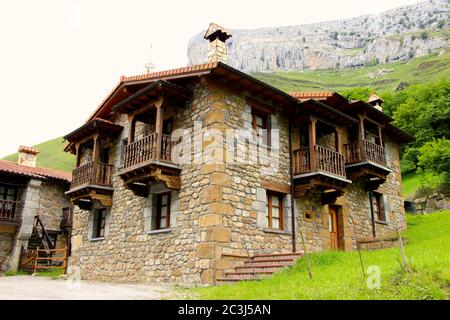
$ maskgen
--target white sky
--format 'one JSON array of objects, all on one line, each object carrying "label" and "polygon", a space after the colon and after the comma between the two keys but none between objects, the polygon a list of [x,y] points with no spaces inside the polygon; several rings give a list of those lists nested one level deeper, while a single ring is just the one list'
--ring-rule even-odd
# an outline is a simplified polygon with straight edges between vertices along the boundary
[{"label": "white sky", "polygon": [[152,59],[159,70],[187,65],[187,43],[193,35],[206,28],[211,20],[227,28],[252,28],[310,23],[378,13],[398,6],[412,4],[415,0],[275,0],[268,1],[246,0],[205,1],[201,0],[174,1],[170,0],[148,1],[132,0],[86,0],[14,0],[16,1],[0,1],[0,157],[15,152],[20,144],[30,146],[63,135],[80,126],[119,81],[119,76],[144,73],[143,67],[149,58],[151,43],[153,47]]}]

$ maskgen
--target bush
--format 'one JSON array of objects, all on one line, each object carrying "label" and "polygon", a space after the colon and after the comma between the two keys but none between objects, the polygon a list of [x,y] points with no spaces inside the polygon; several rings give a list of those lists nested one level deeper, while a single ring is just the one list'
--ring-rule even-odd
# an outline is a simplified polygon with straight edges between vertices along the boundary
[{"label": "bush", "polygon": [[446,139],[439,139],[425,143],[420,149],[420,154],[418,158],[419,161],[418,164],[425,172],[429,172],[436,175],[441,177],[445,183],[450,183],[450,140]]}]

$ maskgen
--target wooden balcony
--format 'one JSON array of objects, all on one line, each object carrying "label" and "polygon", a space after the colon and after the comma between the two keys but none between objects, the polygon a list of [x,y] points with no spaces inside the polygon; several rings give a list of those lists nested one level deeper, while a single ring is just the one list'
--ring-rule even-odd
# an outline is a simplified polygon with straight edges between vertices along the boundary
[{"label": "wooden balcony", "polygon": [[0,224],[20,225],[21,223],[22,213],[24,205],[23,201],[1,200],[0,201]]},{"label": "wooden balcony", "polygon": [[[171,139],[171,135],[161,135],[161,141],[158,141],[158,137],[157,133],[153,133],[143,138],[135,141],[124,147],[123,162],[123,167],[119,174],[125,180],[125,185],[138,195],[143,196],[147,196],[147,182],[163,181],[168,188],[176,189],[180,188],[179,174],[180,168],[171,162],[171,154],[174,143]],[[157,146],[160,142],[160,147]]]},{"label": "wooden balcony", "polygon": [[91,161],[73,170],[72,177],[72,182],[70,188],[66,193],[71,199],[72,202],[80,206],[80,207],[89,208],[93,200],[98,200],[104,205],[111,205],[111,196],[113,191],[112,182],[112,175],[114,166],[110,164],[98,163]]},{"label": "wooden balcony", "polygon": [[377,189],[379,185],[385,182],[387,176],[391,171],[387,166],[385,149],[383,147],[365,139],[361,141],[344,144],[346,157],[346,170],[349,177],[353,180],[355,180],[361,177],[365,177],[367,182],[366,186],[368,190],[373,190]]},{"label": "wooden balcony", "polygon": [[369,161],[384,167],[386,167],[386,157],[384,148],[368,140],[364,140],[361,142],[357,142],[349,143],[345,145],[346,155],[346,164],[354,164]]},{"label": "wooden balcony", "polygon": [[[313,150],[314,154],[311,158],[311,152],[309,147],[304,148],[294,151],[294,176],[299,176],[310,173],[321,172],[343,178],[346,178],[344,156],[339,153],[315,144]],[[316,159],[313,161],[311,163],[311,159]]]},{"label": "wooden balcony", "polygon": [[299,149],[293,152],[293,166],[295,187],[295,195],[298,197],[304,196],[309,189],[316,188],[323,191],[323,203],[331,203],[339,196],[343,194],[343,190],[347,184],[352,182],[346,179],[345,164],[345,159],[343,155],[335,151],[326,148],[316,144],[312,149],[308,147]]}]

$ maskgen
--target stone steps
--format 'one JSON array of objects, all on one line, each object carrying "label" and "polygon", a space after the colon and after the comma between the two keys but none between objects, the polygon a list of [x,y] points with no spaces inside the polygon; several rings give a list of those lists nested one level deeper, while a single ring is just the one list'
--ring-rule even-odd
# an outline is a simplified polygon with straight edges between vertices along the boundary
[{"label": "stone steps", "polygon": [[233,282],[244,280],[255,280],[267,277],[280,270],[286,267],[293,265],[297,259],[301,257],[301,254],[297,253],[278,253],[276,254],[266,254],[256,255],[251,259],[246,260],[243,266],[237,266],[234,271],[225,273],[224,277],[216,280],[220,283]]}]

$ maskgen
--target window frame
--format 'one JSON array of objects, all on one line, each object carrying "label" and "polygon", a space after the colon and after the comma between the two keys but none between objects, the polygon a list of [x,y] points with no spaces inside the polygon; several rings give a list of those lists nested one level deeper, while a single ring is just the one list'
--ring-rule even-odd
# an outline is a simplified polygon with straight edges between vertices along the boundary
[{"label": "window frame", "polygon": [[[167,191],[169,192],[165,192],[156,194],[156,214],[155,229],[153,230],[161,230],[170,228],[170,222],[171,200],[171,191]],[[161,211],[162,207],[164,207],[162,204],[162,198],[167,195],[167,202],[165,206],[167,208],[165,217],[161,216]],[[161,226],[161,221],[162,217],[166,219],[166,226]]]},{"label": "window frame", "polygon": [[[265,134],[262,140],[262,145],[265,146],[270,146],[270,114],[262,111],[256,108],[252,107],[252,113],[251,111],[252,119],[252,127],[254,140],[255,140],[258,145],[260,143],[259,138],[258,129],[260,129],[265,130]],[[261,118],[263,122],[263,127],[258,126],[257,122],[257,118]]]},{"label": "window frame", "polygon": [[[92,239],[101,239],[105,237],[106,231],[106,221],[107,209],[105,208],[99,208],[94,210],[93,224],[92,229]],[[102,236],[102,232],[103,230],[103,234]]]},{"label": "window frame", "polygon": [[[4,194],[0,194],[0,200],[13,201],[17,201],[18,199],[18,188],[9,186],[7,185],[0,185],[0,187],[4,188],[3,193]],[[13,196],[14,199],[12,200],[8,198],[10,196],[9,192],[12,191],[13,191],[14,195]]]},{"label": "window frame", "polygon": [[[284,219],[283,194],[282,194],[268,190],[266,191],[267,197],[267,214],[266,216],[268,224],[268,228],[278,230],[284,230]],[[278,199],[278,203],[279,205],[274,207],[279,208],[279,217],[274,219],[272,210],[274,206],[273,207],[273,197],[277,197]],[[279,228],[273,227],[273,220],[278,218],[279,222]]]},{"label": "window frame", "polygon": [[372,191],[369,194],[370,199],[369,200],[371,203],[371,207],[373,219],[376,221],[383,222],[387,222],[385,209],[384,207],[383,194],[381,193]]}]

